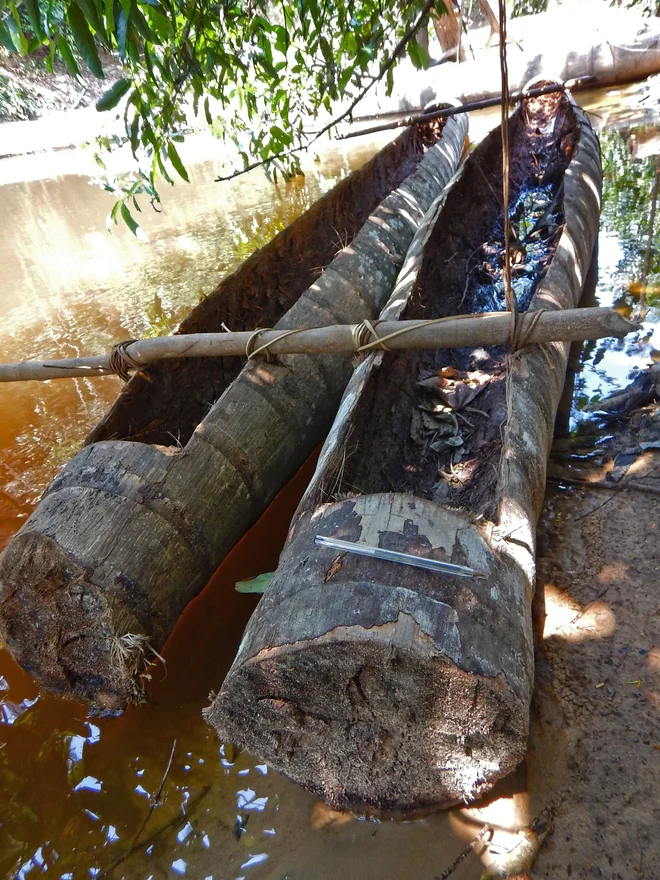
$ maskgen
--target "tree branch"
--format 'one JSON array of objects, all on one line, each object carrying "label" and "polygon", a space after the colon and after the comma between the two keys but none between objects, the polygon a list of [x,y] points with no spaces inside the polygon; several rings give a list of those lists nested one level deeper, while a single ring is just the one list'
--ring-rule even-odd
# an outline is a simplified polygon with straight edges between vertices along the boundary
[{"label": "tree branch", "polygon": [[215,182],[227,181],[278,159],[286,158],[298,152],[306,151],[321,137],[351,114],[359,102],[363,99],[374,84],[382,80],[420,28],[426,18],[435,5],[436,0],[427,0],[416,21],[406,32],[394,49],[388,61],[382,65],[378,74],[353,100],[347,109],[336,118],[332,120],[319,130],[307,145],[294,148],[275,154],[269,158],[252,163],[241,170],[232,173],[228,175],[215,178]]}]

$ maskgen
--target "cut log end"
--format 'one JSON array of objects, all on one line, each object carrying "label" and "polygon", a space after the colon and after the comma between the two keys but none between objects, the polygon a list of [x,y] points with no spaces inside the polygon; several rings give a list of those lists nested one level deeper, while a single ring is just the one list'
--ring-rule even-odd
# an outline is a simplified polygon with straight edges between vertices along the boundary
[{"label": "cut log end", "polygon": [[527,708],[511,694],[503,677],[491,678],[466,673],[436,651],[425,656],[385,643],[377,644],[369,631],[358,645],[355,636],[339,641],[317,640],[265,651],[231,671],[218,696],[205,714],[221,738],[241,745],[336,808],[380,818],[406,818],[479,797],[522,760],[527,736]]},{"label": "cut log end", "polygon": [[109,605],[99,588],[91,582],[88,571],[69,557],[57,543],[43,534],[24,532],[16,537],[0,556],[0,633],[17,662],[49,691],[90,702],[94,712],[114,713],[142,697],[139,675],[144,666],[143,636],[132,633],[119,637],[112,624]]}]

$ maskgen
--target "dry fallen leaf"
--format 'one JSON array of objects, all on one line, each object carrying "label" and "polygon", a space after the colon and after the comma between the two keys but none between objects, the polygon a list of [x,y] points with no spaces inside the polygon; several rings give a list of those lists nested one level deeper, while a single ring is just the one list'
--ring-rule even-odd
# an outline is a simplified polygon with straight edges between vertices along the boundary
[{"label": "dry fallen leaf", "polygon": [[460,372],[452,368],[443,368],[437,374],[423,379],[418,382],[420,386],[427,389],[437,396],[442,402],[454,409],[459,409],[471,402],[490,382],[491,376],[479,370],[475,371]]}]

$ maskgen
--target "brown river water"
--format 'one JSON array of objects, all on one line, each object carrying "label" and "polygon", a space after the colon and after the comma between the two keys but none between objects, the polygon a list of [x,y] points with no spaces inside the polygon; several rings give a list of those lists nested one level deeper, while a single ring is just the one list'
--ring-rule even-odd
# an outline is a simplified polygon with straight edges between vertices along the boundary
[{"label": "brown river water", "polygon": [[[527,780],[513,779],[485,805],[442,813],[416,822],[378,824],[335,813],[249,755],[219,742],[200,714],[231,663],[256,599],[234,591],[235,582],[275,568],[290,520],[314,465],[311,460],[228,557],[202,595],[190,605],[164,649],[165,666],[156,666],[148,702],[115,718],[88,718],[82,705],[48,695],[0,649],[0,877],[177,877],[270,880],[352,877],[377,878],[437,878],[487,820],[494,823],[504,848],[531,817],[529,795],[541,770],[528,761]],[[327,150],[302,180],[274,188],[259,171],[229,184],[213,184],[213,161],[197,162],[192,168],[192,183],[164,193],[164,212],[140,216],[150,243],[138,242],[125,228],[104,229],[111,198],[76,172],[75,154],[50,154],[0,162],[0,201],[4,228],[0,242],[0,354],[2,361],[103,352],[120,339],[168,333],[192,305],[255,248],[266,242],[338,179],[370,157],[377,145],[353,143],[348,150]],[[62,463],[68,459],[117,394],[119,379],[101,379],[0,385],[0,549],[19,528]],[[580,408],[594,396],[626,383],[631,371],[648,363],[660,343],[654,322],[644,333],[622,343],[600,343],[585,350],[568,420],[574,432],[588,420]],[[629,147],[654,165],[655,119],[638,109],[639,87],[585,95],[597,128],[625,129]],[[601,232],[599,302],[632,310],[630,242],[615,223],[604,220]],[[480,861],[473,855],[453,875],[460,879],[480,876]],[[493,113],[475,117],[471,133],[477,138],[498,121]],[[616,183],[615,173],[606,167],[606,187]]]}]

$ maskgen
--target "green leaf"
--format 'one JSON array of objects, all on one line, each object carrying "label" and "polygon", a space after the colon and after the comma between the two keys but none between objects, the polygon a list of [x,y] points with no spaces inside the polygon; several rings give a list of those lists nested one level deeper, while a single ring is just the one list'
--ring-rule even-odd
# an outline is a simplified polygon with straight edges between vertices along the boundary
[{"label": "green leaf", "polygon": [[89,68],[97,78],[103,78],[104,74],[93,37],[86,20],[79,6],[75,4],[71,4],[68,10],[68,20],[74,39],[77,48]]},{"label": "green leaf", "polygon": [[213,123],[213,119],[210,111],[209,104],[209,100],[208,95],[204,101],[204,112],[207,124],[212,127]]},{"label": "green leaf", "polygon": [[355,67],[353,65],[344,70],[340,76],[338,82],[338,86],[340,93],[344,92],[354,72]]},{"label": "green leaf", "polygon": [[116,26],[116,34],[120,58],[124,61],[126,53],[126,42],[128,23],[123,7],[119,13]]},{"label": "green leaf", "polygon": [[319,40],[319,44],[325,61],[328,66],[332,66],[334,63],[334,57],[330,45],[327,40],[324,36],[320,36]]},{"label": "green leaf", "polygon": [[96,103],[96,110],[101,112],[110,110],[117,106],[123,96],[128,92],[131,87],[131,82],[126,79],[120,79],[111,86]]},{"label": "green leaf", "polygon": [[273,80],[279,81],[279,76],[272,63],[264,55],[260,55],[255,57],[255,61],[262,66],[265,71]]},{"label": "green leaf", "polygon": [[139,42],[136,32],[130,21],[127,30],[127,41],[126,50],[129,57],[136,67],[140,67],[140,60],[139,53],[140,55]]},{"label": "green leaf", "polygon": [[14,3],[10,3],[9,8],[12,15],[5,19],[8,28],[16,51],[23,55],[27,53],[28,49],[28,42],[23,33],[19,14]]},{"label": "green leaf", "polygon": [[74,76],[79,76],[79,68],[71,50],[65,38],[60,34],[57,35],[57,47],[61,57],[70,72]]},{"label": "green leaf", "polygon": [[174,182],[169,175],[165,166],[158,152],[156,152],[156,162],[160,172],[165,181],[171,185],[174,185]]},{"label": "green leaf", "polygon": [[416,69],[421,69],[423,65],[422,59],[420,53],[420,48],[418,43],[413,39],[408,43],[407,48],[408,55],[412,63]]},{"label": "green leaf", "polygon": [[311,14],[314,24],[316,28],[317,32],[320,32],[322,24],[320,12],[318,5],[317,0],[307,0],[307,6]]},{"label": "green leaf", "polygon": [[129,131],[129,137],[133,155],[135,155],[139,146],[139,138],[138,140],[139,130],[140,115],[136,108],[136,110],[132,119]]},{"label": "green leaf", "polygon": [[143,47],[143,51],[145,63],[151,79],[155,79],[155,75],[151,53],[146,43],[145,43]]},{"label": "green leaf", "polygon": [[354,34],[350,32],[346,34],[344,42],[347,53],[351,56],[355,56],[358,50],[357,41]]},{"label": "green leaf", "polygon": [[107,38],[104,26],[95,2],[95,0],[76,0],[86,19],[97,34],[99,34],[102,40],[107,43]]},{"label": "green leaf", "polygon": [[138,33],[142,36],[144,40],[154,44],[158,44],[158,37],[154,31],[152,30],[143,14],[136,5],[131,8],[130,20]]},{"label": "green leaf", "polygon": [[187,172],[173,143],[170,141],[167,146],[167,154],[173,166],[180,176],[187,182],[189,182],[189,177]]},{"label": "green leaf", "polygon": [[11,37],[9,30],[7,29],[2,21],[0,21],[0,44],[11,53],[16,53],[17,49]]},{"label": "green leaf", "polygon": [[274,29],[276,34],[275,48],[281,53],[285,55],[288,50],[289,44],[289,39],[287,30],[280,25],[276,25]]},{"label": "green leaf", "polygon": [[240,593],[245,593],[260,594],[264,593],[270,584],[274,576],[275,572],[268,572],[260,575],[248,580],[237,582],[235,586],[236,591]]},{"label": "green leaf", "polygon": [[104,6],[106,29],[108,34],[113,34],[115,30],[114,1],[115,0],[104,0]]},{"label": "green leaf", "polygon": [[286,145],[290,145],[292,141],[292,135],[286,132],[277,125],[273,125],[270,127],[270,131],[281,144]]},{"label": "green leaf", "polygon": [[168,18],[160,12],[154,9],[151,9],[149,15],[150,23],[157,33],[162,43],[167,43],[172,32],[171,24]]},{"label": "green leaf", "polygon": [[138,235],[139,226],[134,219],[129,209],[125,203],[121,203],[121,215],[124,221],[129,228],[132,233],[137,237]]},{"label": "green leaf", "polygon": [[38,5],[37,0],[23,0],[23,4],[26,10],[32,29],[33,34],[41,43],[46,39],[41,20],[41,16]]}]

